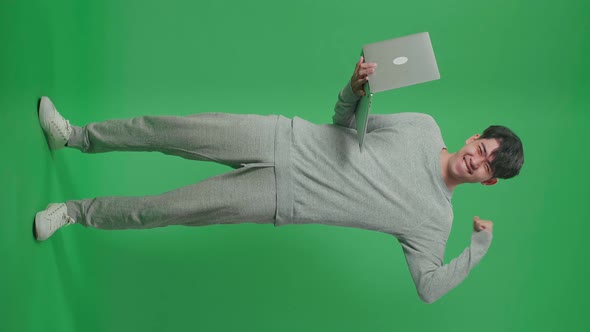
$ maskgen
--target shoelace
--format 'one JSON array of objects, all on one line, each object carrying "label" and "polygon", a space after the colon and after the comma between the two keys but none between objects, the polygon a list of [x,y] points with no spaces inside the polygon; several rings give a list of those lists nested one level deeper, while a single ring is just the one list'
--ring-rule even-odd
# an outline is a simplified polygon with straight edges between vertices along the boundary
[{"label": "shoelace", "polygon": [[53,126],[62,137],[63,139],[67,140],[69,135],[70,134],[72,130],[69,120],[67,120],[63,119],[63,120],[65,123],[65,132],[62,132],[61,127],[56,124],[54,120],[51,121],[52,126]]},{"label": "shoelace", "polygon": [[58,224],[60,223],[49,223],[49,227],[51,232],[53,232],[60,228],[60,227],[69,225],[75,223],[74,219],[66,214],[65,212],[62,212],[61,216],[61,220],[65,222],[65,224],[63,225]]}]

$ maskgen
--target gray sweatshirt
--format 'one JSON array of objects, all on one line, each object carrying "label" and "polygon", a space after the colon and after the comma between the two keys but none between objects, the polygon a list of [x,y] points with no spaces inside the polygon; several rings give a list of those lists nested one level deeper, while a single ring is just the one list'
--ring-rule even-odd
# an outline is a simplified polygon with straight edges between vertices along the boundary
[{"label": "gray sweatshirt", "polygon": [[355,123],[354,110],[359,99],[348,85],[339,93],[332,124],[317,125],[297,117],[291,120],[280,116],[276,134],[275,160],[277,181],[277,225],[314,223],[359,228],[388,233],[396,237],[401,245],[420,299],[431,304],[463,281],[471,269],[484,257],[493,236],[489,231],[473,232],[470,246],[448,264],[444,264],[444,251],[453,221],[451,194],[444,182],[440,162],[440,152],[445,146],[438,126],[430,115],[414,113],[404,113],[370,116],[362,154],[359,149]]}]

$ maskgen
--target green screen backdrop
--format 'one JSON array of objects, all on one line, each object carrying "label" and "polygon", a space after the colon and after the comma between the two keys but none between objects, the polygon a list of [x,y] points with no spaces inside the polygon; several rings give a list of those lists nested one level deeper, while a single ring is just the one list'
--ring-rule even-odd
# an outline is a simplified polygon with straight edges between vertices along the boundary
[{"label": "green screen backdrop", "polygon": [[[272,1],[2,0],[0,4],[0,127],[2,135],[0,246],[0,331],[434,331],[580,331],[588,327],[588,263],[587,232],[589,192],[587,135],[589,102],[590,2],[584,0],[420,1]],[[441,80],[382,93],[373,113],[424,112],[436,118],[450,151],[457,151],[468,137],[494,123],[508,126],[521,136],[525,147],[525,163],[520,176],[491,187],[466,185],[456,189],[453,198],[455,218],[444,260],[448,263],[469,245],[473,215],[494,221],[494,239],[487,255],[462,284],[430,306],[419,300],[399,244],[392,236],[374,231],[319,225],[284,226],[245,224],[194,228],[175,226],[148,230],[104,231],[74,225],[61,230],[46,242],[34,242],[31,231],[34,214],[53,202],[102,196],[159,194],[231,170],[218,164],[191,161],[156,153],[117,153],[86,155],[72,149],[49,152],[37,120],[37,99],[45,94],[74,125],[144,115],[182,115],[205,112],[276,114],[301,117],[315,123],[330,123],[337,94],[350,77],[363,44],[428,30],[441,72]]]}]

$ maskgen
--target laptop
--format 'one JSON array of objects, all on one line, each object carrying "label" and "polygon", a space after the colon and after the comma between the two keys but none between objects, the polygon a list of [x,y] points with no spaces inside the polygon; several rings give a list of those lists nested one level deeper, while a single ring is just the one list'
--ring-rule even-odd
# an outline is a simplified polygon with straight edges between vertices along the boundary
[{"label": "laptop", "polygon": [[365,45],[361,51],[365,62],[374,62],[378,64],[374,73],[369,75],[369,82],[364,85],[365,93],[357,105],[355,112],[357,133],[361,152],[363,146],[369,115],[374,94],[380,92],[439,79],[440,76],[428,32],[423,32],[393,39]]}]

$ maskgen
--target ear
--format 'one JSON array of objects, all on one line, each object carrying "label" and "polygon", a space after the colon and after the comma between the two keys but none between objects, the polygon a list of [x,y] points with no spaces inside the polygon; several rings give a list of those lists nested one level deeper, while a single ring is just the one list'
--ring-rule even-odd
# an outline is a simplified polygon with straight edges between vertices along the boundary
[{"label": "ear", "polygon": [[498,181],[498,179],[496,178],[491,178],[491,179],[484,181],[481,182],[482,185],[486,185],[488,186],[496,184]]},{"label": "ear", "polygon": [[468,144],[472,142],[480,137],[480,134],[475,134],[469,138],[464,142],[467,144]]}]

